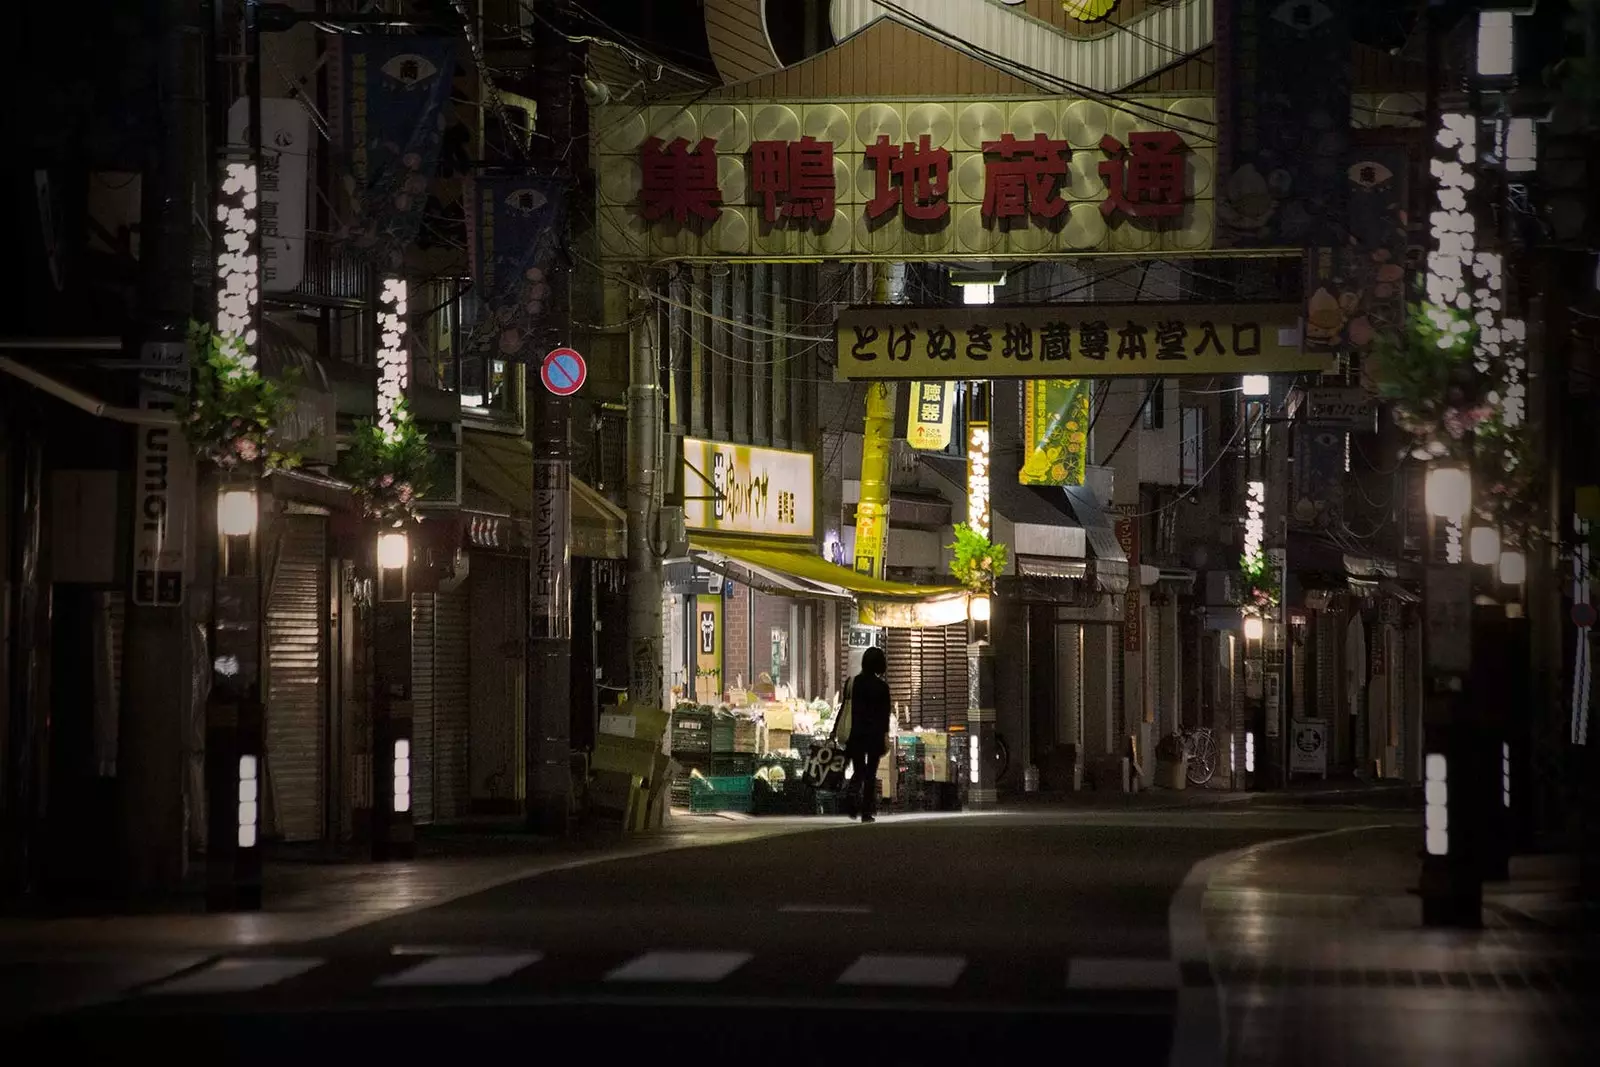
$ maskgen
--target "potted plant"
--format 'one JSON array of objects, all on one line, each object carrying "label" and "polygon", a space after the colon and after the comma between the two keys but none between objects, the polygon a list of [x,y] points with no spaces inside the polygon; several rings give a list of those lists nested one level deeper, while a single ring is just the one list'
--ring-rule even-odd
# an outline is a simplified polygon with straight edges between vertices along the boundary
[{"label": "potted plant", "polygon": [[992,588],[995,577],[1003,571],[1007,560],[1007,550],[1005,546],[992,543],[988,538],[964,522],[954,526],[955,541],[948,546],[954,554],[951,566],[952,575],[973,593],[986,593]]},{"label": "potted plant", "polygon": [[1156,784],[1161,787],[1179,790],[1185,789],[1187,784],[1187,758],[1181,737],[1174,732],[1162,738],[1155,748],[1156,764]]}]

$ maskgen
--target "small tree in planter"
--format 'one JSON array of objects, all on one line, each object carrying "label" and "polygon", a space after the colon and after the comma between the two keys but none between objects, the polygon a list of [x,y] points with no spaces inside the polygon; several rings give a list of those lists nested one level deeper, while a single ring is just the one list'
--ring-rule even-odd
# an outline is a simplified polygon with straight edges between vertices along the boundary
[{"label": "small tree in planter", "polygon": [[432,457],[426,437],[406,415],[403,403],[396,411],[396,430],[388,435],[374,422],[362,421],[352,436],[349,449],[341,458],[338,471],[352,483],[354,493],[361,499],[365,515],[386,527],[402,527],[412,521],[420,521],[416,506],[432,486]]},{"label": "small tree in planter", "polygon": [[948,545],[954,552],[951,568],[952,575],[971,592],[985,594],[991,591],[996,576],[1003,571],[1007,560],[1007,547],[993,543],[966,523],[961,523],[954,526],[955,541]]},{"label": "small tree in planter", "polygon": [[1187,786],[1187,757],[1181,737],[1175,733],[1164,736],[1157,744],[1155,752],[1157,762],[1156,773],[1157,784],[1166,788],[1182,790]]}]

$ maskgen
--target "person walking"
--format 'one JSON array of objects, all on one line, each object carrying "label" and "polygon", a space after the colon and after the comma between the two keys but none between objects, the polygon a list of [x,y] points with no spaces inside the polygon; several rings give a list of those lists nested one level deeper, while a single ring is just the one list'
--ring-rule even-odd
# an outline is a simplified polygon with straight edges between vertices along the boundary
[{"label": "person walking", "polygon": [[872,647],[863,653],[861,673],[851,682],[850,694],[851,718],[850,732],[846,740],[846,754],[852,765],[852,778],[846,793],[852,819],[858,816],[864,824],[874,822],[878,794],[877,777],[878,763],[887,751],[891,711],[890,691],[884,676],[887,671],[886,656],[880,648]]}]

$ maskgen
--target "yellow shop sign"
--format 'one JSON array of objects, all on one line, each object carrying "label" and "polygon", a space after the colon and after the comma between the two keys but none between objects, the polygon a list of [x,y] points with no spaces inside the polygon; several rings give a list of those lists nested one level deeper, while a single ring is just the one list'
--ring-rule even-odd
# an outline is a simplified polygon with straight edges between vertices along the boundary
[{"label": "yellow shop sign", "polygon": [[808,453],[688,438],[683,441],[683,478],[686,525],[691,530],[811,538],[814,534],[813,482],[814,456]]}]

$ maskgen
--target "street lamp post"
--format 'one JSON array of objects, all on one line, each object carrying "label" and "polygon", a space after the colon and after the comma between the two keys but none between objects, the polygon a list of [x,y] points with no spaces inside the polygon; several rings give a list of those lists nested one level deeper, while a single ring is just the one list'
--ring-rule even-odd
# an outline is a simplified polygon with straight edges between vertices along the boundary
[{"label": "street lamp post", "polygon": [[[1462,685],[1472,670],[1472,583],[1470,571],[1462,565],[1462,527],[1471,508],[1471,476],[1465,468],[1437,464],[1427,471],[1424,496],[1429,518],[1425,596],[1427,623],[1424,637],[1428,674],[1424,708],[1425,852],[1420,888],[1425,926],[1480,927],[1483,883],[1475,843],[1478,811],[1475,724],[1469,720],[1471,705],[1465,698]],[[1445,561],[1437,560],[1440,538],[1445,544]]]},{"label": "street lamp post", "polygon": [[411,615],[409,581],[413,547],[405,531],[387,528],[378,534],[374,544],[377,580],[374,601],[374,691],[372,769],[372,836],[373,858],[380,861],[410,859],[414,854],[415,845],[411,787],[412,729],[411,702]]},{"label": "street lamp post", "polygon": [[206,717],[208,837],[207,844],[207,904],[211,910],[253,910],[261,907],[260,807],[263,776],[263,710],[260,687],[260,499],[256,479],[233,481],[220,479],[215,483],[217,546],[211,633],[212,681]]}]

